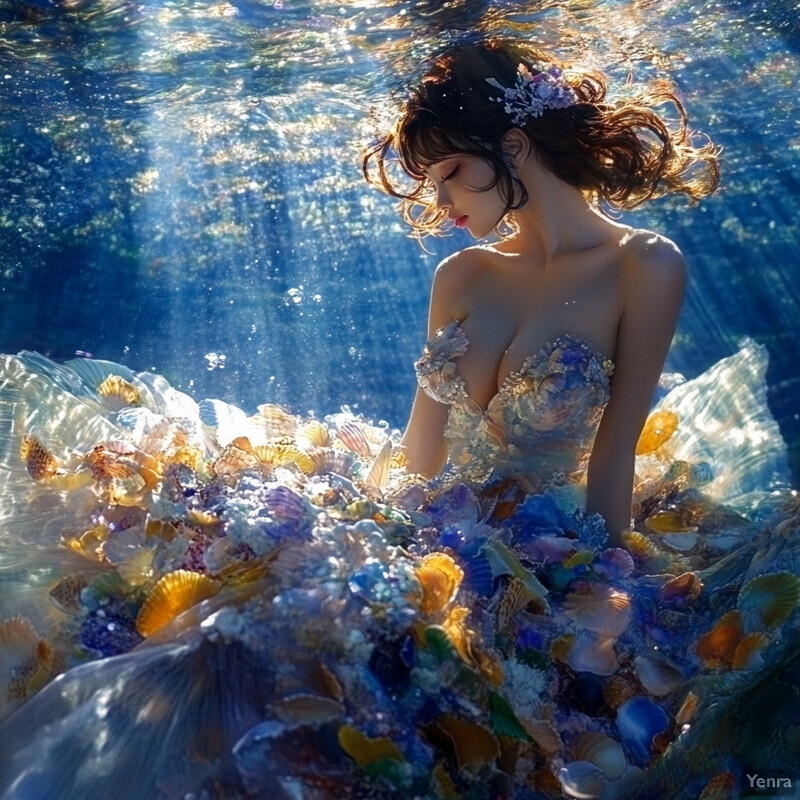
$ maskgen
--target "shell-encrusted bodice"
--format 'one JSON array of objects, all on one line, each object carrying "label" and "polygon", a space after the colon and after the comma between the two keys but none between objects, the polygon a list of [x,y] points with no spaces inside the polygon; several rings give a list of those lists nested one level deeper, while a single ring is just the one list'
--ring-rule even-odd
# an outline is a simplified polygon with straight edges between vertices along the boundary
[{"label": "shell-encrusted bodice", "polygon": [[415,365],[419,384],[430,397],[450,406],[445,431],[449,460],[456,472],[467,479],[482,480],[493,474],[521,473],[549,482],[562,473],[567,476],[584,468],[604,409],[609,399],[609,379],[613,371],[613,361],[606,359],[584,338],[568,333],[560,334],[526,359],[519,370],[509,373],[485,410],[469,397],[463,380],[456,371],[456,361],[468,350],[469,342],[457,319],[438,331],[427,344]]}]

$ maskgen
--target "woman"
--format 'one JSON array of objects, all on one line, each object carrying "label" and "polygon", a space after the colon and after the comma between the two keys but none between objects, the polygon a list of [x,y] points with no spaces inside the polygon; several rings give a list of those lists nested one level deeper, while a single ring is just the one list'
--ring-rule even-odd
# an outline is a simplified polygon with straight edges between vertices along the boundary
[{"label": "woman", "polygon": [[[522,44],[492,41],[453,48],[437,59],[407,100],[399,123],[368,153],[364,166],[368,179],[372,162],[378,167],[373,182],[402,200],[403,213],[419,234],[438,233],[448,220],[480,240],[504,225],[512,231],[494,243],[464,249],[439,264],[433,283],[428,324],[429,346],[417,366],[420,384],[403,441],[411,470],[430,476],[440,473],[447,457],[459,468],[468,464],[474,475],[522,473],[548,482],[587,470],[587,512],[602,514],[615,545],[629,528],[635,450],[675,328],[683,294],[686,268],[681,252],[665,237],[617,224],[602,212],[601,203],[628,209],[664,192],[683,192],[696,199],[714,191],[718,178],[715,148],[691,148],[682,105],[667,91],[612,105],[605,101],[606,83],[600,74],[563,72],[553,58]],[[605,370],[556,395],[549,384],[526,386],[526,379],[541,373],[541,360],[563,342],[582,343]],[[679,131],[672,133],[648,105],[668,99],[681,115]],[[398,189],[388,173],[391,153],[414,183],[412,190]],[[442,378],[442,348],[454,377]],[[602,383],[602,391],[590,392],[592,381]],[[700,174],[687,175],[692,166],[701,166]]]}]

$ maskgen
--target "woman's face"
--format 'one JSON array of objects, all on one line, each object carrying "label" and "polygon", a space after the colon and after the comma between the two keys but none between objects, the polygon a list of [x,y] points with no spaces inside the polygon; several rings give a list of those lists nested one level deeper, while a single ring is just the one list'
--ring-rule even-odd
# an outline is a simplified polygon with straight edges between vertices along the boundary
[{"label": "woman's face", "polygon": [[494,179],[493,167],[485,160],[476,156],[461,154],[455,154],[431,165],[425,172],[436,190],[436,206],[444,209],[457,227],[466,228],[474,238],[479,239],[489,235],[500,221],[505,211],[505,206],[496,187],[491,185]]}]

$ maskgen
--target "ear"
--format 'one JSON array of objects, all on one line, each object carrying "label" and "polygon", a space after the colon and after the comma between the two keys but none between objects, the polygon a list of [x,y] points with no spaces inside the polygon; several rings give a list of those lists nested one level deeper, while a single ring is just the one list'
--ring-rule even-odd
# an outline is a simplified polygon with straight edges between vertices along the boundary
[{"label": "ear", "polygon": [[518,127],[512,127],[503,137],[502,143],[504,151],[514,169],[519,170],[527,159],[530,154],[532,149],[530,140],[524,132]]}]

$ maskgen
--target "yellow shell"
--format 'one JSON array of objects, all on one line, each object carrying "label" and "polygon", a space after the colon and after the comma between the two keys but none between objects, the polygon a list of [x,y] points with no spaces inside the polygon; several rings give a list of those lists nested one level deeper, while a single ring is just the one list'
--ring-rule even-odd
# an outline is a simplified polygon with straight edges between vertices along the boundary
[{"label": "yellow shell", "polygon": [[567,594],[564,613],[579,627],[596,633],[605,637],[616,638],[626,630],[630,621],[631,611],[629,598],[626,593],[604,584],[593,584],[584,592]]},{"label": "yellow shell", "polygon": [[562,564],[568,569],[572,569],[580,565],[591,565],[594,561],[595,557],[593,552],[589,550],[579,550],[568,557]]},{"label": "yellow shell", "polygon": [[363,734],[355,728],[349,725],[343,725],[338,732],[338,741],[343,750],[356,761],[360,767],[365,767],[382,758],[388,758],[402,762],[406,760],[404,755],[389,737],[370,738]]},{"label": "yellow shell", "polygon": [[683,519],[680,513],[672,511],[663,511],[652,515],[645,520],[645,525],[650,531],[661,534],[686,533],[693,533],[698,530],[697,526],[687,522]]},{"label": "yellow shell", "polygon": [[312,447],[326,447],[330,445],[330,436],[327,428],[321,423],[315,420],[311,420],[298,428],[296,435],[297,439],[306,442]]},{"label": "yellow shell", "polygon": [[658,548],[651,542],[644,535],[637,531],[631,531],[622,535],[625,547],[634,559],[645,559],[657,557],[660,554]]},{"label": "yellow shell", "polygon": [[746,634],[737,645],[732,658],[732,668],[735,670],[749,670],[756,669],[763,664],[761,653],[770,642],[770,638],[760,632]]},{"label": "yellow shell", "polygon": [[800,600],[800,578],[788,572],[781,572],[760,575],[751,579],[741,590],[737,602],[737,607],[742,615],[744,628],[749,632],[775,627],[783,623],[790,615]]},{"label": "yellow shell", "polygon": [[516,614],[525,608],[536,596],[528,589],[520,578],[514,576],[509,583],[498,605],[497,614],[497,630],[502,631],[506,628]]},{"label": "yellow shell", "polygon": [[141,403],[141,395],[134,385],[126,381],[119,375],[111,374],[98,386],[97,390],[100,395],[106,398],[118,399],[127,406],[137,405]]},{"label": "yellow shell", "polygon": [[646,421],[636,447],[636,455],[645,455],[655,452],[673,436],[678,426],[678,417],[675,412],[667,410],[652,412]]},{"label": "yellow shell", "polygon": [[137,617],[136,626],[139,633],[145,637],[151,636],[182,613],[196,604],[217,594],[221,587],[221,583],[202,574],[185,570],[177,570],[162,577],[149,594]]},{"label": "yellow shell", "polygon": [[727,665],[731,663],[736,649],[742,637],[742,625],[740,613],[736,610],[732,610],[723,615],[712,629],[699,639],[697,645],[697,653],[706,667],[714,668],[723,664]]},{"label": "yellow shell", "polygon": [[436,552],[425,556],[416,568],[415,573],[422,589],[422,597],[420,607],[423,614],[434,614],[444,609],[454,597],[463,579],[463,571],[448,554]]},{"label": "yellow shell", "polygon": [[500,753],[499,743],[496,737],[488,730],[480,725],[446,714],[439,717],[435,724],[449,738],[452,743],[459,769],[468,768],[475,772],[479,771],[482,767],[492,762]]},{"label": "yellow shell", "polygon": [[470,613],[470,608],[462,606],[455,606],[449,613],[442,626],[455,647],[460,657],[467,663],[474,663],[471,651],[470,644],[472,636],[472,632],[466,627],[466,620]]},{"label": "yellow shell", "polygon": [[20,455],[26,466],[29,475],[36,481],[45,480],[56,475],[59,465],[57,460],[35,436],[25,435],[22,439]]},{"label": "yellow shell", "polygon": [[273,467],[288,466],[294,464],[306,475],[311,475],[315,469],[314,461],[307,453],[290,444],[282,443],[277,443],[258,446],[253,449],[253,453],[258,460]]}]

